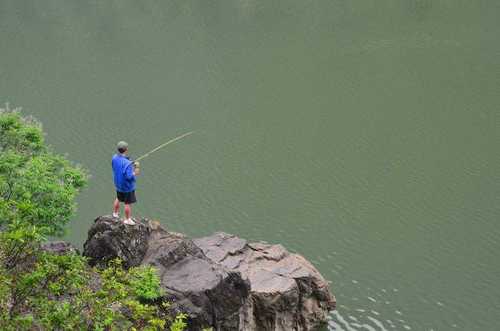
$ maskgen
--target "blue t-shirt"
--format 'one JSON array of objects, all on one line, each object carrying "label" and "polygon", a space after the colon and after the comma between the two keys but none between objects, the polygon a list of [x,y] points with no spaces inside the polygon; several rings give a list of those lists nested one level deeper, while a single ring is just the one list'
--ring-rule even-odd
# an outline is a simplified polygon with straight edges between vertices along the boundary
[{"label": "blue t-shirt", "polygon": [[135,186],[136,180],[133,169],[133,163],[124,156],[120,154],[115,154],[112,159],[112,166],[114,178],[114,183],[117,191],[122,192],[130,192],[135,190]]}]

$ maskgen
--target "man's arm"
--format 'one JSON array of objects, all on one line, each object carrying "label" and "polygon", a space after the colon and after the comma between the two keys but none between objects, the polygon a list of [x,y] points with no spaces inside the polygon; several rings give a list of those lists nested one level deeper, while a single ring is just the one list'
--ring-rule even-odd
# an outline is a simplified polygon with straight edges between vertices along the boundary
[{"label": "man's arm", "polygon": [[129,181],[133,180],[135,177],[135,170],[133,166],[133,165],[132,161],[126,168],[125,173],[125,178]]}]

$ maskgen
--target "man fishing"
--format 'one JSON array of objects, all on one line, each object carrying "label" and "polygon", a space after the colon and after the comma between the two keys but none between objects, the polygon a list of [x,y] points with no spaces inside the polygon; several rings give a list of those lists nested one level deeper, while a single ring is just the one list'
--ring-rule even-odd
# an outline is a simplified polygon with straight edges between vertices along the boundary
[{"label": "man fishing", "polygon": [[136,202],[135,192],[136,176],[139,175],[139,163],[138,161],[147,157],[159,150],[177,141],[194,133],[194,131],[191,131],[170,140],[164,143],[138,158],[133,163],[128,157],[128,144],[122,140],[117,144],[118,154],[113,155],[112,162],[112,166],[117,197],[114,202],[113,211],[113,217],[118,218],[119,216],[120,202],[125,203],[125,217],[124,224],[133,225],[135,224],[131,217],[131,207],[130,205]]},{"label": "man fishing", "polygon": [[137,163],[130,161],[127,155],[128,153],[128,144],[121,140],[117,145],[118,153],[113,156],[112,161],[112,165],[114,180],[117,196],[114,202],[113,211],[113,217],[117,218],[119,217],[120,203],[124,202],[125,218],[124,223],[128,225],[135,225],[135,223],[131,217],[131,204],[136,202],[135,190],[136,188],[136,178],[139,174],[139,168]]}]

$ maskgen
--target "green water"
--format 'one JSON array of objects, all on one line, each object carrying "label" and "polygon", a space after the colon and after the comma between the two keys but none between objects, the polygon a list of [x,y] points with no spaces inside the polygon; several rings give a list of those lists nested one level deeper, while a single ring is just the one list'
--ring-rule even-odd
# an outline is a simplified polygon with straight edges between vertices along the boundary
[{"label": "green water", "polygon": [[329,330],[498,330],[500,262],[498,257],[500,228],[500,1],[419,0],[307,1],[302,0],[162,1],[0,1],[0,102],[10,101],[42,121],[54,148],[87,167],[92,175],[88,188],[78,197],[79,210],[66,238],[81,246],[94,217],[110,213],[114,192],[111,179],[110,159],[117,140],[128,140],[132,156],[136,156],[181,133],[196,129],[196,134],[143,161],[134,214],[159,219],[167,228],[197,237],[221,230],[252,239],[279,243],[309,258],[330,281],[338,300],[338,311],[331,315]]}]

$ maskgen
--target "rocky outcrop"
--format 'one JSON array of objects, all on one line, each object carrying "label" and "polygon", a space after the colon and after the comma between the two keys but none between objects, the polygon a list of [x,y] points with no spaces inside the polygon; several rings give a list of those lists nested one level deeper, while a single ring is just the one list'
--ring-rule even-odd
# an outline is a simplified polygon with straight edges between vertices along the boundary
[{"label": "rocky outcrop", "polygon": [[212,326],[217,330],[237,330],[239,323],[239,310],[247,300],[249,293],[249,283],[241,277],[240,272],[229,270],[207,258],[200,248],[195,245],[192,240],[180,234],[167,232],[156,223],[149,223],[149,227],[152,229],[149,240],[149,246],[142,263],[155,266],[159,273],[162,287],[167,291],[175,309],[180,311],[187,312],[191,318],[190,329],[197,330],[207,326]]},{"label": "rocky outcrop", "polygon": [[150,234],[151,230],[149,226],[143,223],[139,223],[134,226],[127,226],[113,217],[104,216],[96,219],[94,223],[88,232],[88,238],[84,245],[84,255],[88,257],[90,266],[105,266],[110,259],[119,258],[122,260],[125,267],[131,267],[140,265],[148,248]]},{"label": "rocky outcrop", "polygon": [[91,265],[105,266],[106,262],[117,257],[123,260],[125,266],[130,267],[142,264],[148,264],[156,267],[161,281],[161,285],[166,291],[169,300],[173,303],[171,309],[187,313],[190,318],[190,330],[200,330],[204,327],[213,326],[215,330],[237,330],[239,323],[239,310],[246,301],[249,295],[249,281],[243,280],[239,272],[229,270],[207,258],[200,248],[195,245],[192,240],[180,234],[168,232],[154,222],[142,220],[133,226],[127,225],[111,217],[98,217],[89,231],[87,240],[84,245],[84,255],[88,257]]},{"label": "rocky outcrop", "polygon": [[313,329],[326,320],[326,316],[329,311],[335,308],[335,298],[330,292],[328,284],[315,268],[300,255],[289,253],[282,245],[272,245],[264,243],[249,243],[245,240],[225,233],[217,233],[211,236],[194,240],[195,244],[202,249],[207,257],[231,270],[240,272],[243,278],[250,282],[251,292],[250,298],[240,311],[241,321],[240,330],[309,330]]},{"label": "rocky outcrop", "polygon": [[335,299],[330,292],[328,284],[313,266],[300,255],[290,253],[280,245],[273,245],[262,243],[250,243],[235,236],[223,233],[217,233],[211,236],[192,240],[181,234],[168,232],[156,222],[142,220],[135,226],[126,225],[111,217],[104,216],[96,219],[88,234],[88,238],[84,245],[84,254],[92,265],[103,266],[111,259],[118,257],[122,259],[127,267],[148,264],[156,267],[163,287],[173,303],[174,309],[188,313],[190,317],[190,330],[200,330],[204,327],[211,326],[216,330],[239,330],[243,331],[258,330],[312,330],[325,321],[328,311],[335,308]]}]

